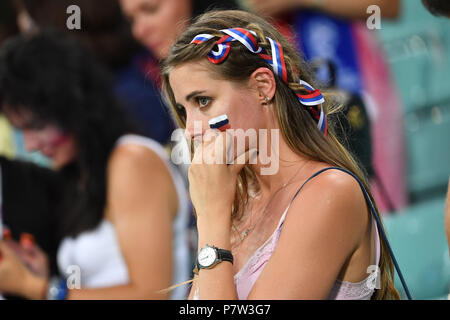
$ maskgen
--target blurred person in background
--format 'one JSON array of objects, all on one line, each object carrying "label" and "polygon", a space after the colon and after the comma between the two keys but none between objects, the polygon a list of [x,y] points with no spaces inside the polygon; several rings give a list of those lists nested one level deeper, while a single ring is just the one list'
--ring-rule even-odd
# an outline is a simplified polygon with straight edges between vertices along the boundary
[{"label": "blurred person in background", "polygon": [[[37,223],[47,223],[58,246],[57,259],[60,277],[51,277],[46,256],[36,244],[29,242],[24,249],[11,239],[0,242],[0,292],[33,299],[164,299],[169,295],[156,292],[189,277],[189,255],[185,236],[189,205],[182,178],[170,164],[164,148],[155,141],[140,135],[113,94],[109,74],[87,51],[61,34],[42,30],[38,33],[19,36],[6,42],[0,52],[0,94],[2,111],[13,125],[23,131],[25,144],[29,151],[38,150],[51,159],[55,170],[53,176],[49,170],[43,174],[42,188],[54,187],[45,201],[53,214],[49,217],[35,217],[33,198],[23,198],[20,182],[13,181],[8,170],[12,165],[2,165],[4,178],[4,223],[14,228],[15,208],[18,204],[25,211],[20,218],[33,220]],[[68,289],[65,277],[72,267],[79,268],[81,289]],[[186,293],[181,288],[172,293],[172,298],[184,298]],[[29,171],[33,172],[33,165],[29,164]]]},{"label": "blurred person in background", "polygon": [[[157,68],[148,63],[150,55],[147,50],[136,42],[131,34],[129,25],[123,15],[118,0],[16,0],[17,20],[22,32],[36,32],[41,28],[52,28],[62,32],[86,46],[99,60],[107,66],[114,75],[114,91],[135,121],[142,133],[164,145],[169,142],[174,125],[167,110],[160,99],[158,86],[156,85],[158,76]],[[71,14],[67,13],[67,8],[72,5],[77,5],[80,9],[80,29],[68,29],[67,21]]]},{"label": "blurred person in background", "polygon": [[[366,166],[366,170],[371,180],[371,186],[381,212],[392,212],[403,208],[407,203],[405,168],[405,148],[402,105],[390,75],[388,65],[372,31],[366,22],[373,11],[367,10],[378,10],[380,16],[374,18],[395,19],[400,13],[400,0],[363,0],[359,1],[347,0],[241,0],[242,5],[265,16],[272,17],[280,31],[291,40],[304,55],[306,60],[312,62],[323,60],[334,65],[335,73],[331,75],[329,67],[322,65],[317,71],[317,78],[326,87],[333,83],[340,89],[360,98],[360,106],[364,106],[369,122],[372,146],[372,166]],[[350,123],[355,118],[357,123],[364,119],[362,112],[348,114]]]},{"label": "blurred person in background", "polygon": [[[177,38],[191,23],[195,17],[211,9],[235,9],[239,6],[235,0],[120,0],[120,4],[124,15],[129,22],[132,33],[136,40],[148,49],[151,53],[145,62],[146,68],[154,86],[160,89],[161,85],[159,63],[159,61],[165,58],[169,53],[171,47]],[[192,253],[192,259],[194,263],[197,249],[195,225],[195,217],[191,215],[190,229],[191,231],[191,243],[190,250]],[[183,174],[187,181],[187,171],[188,167],[181,167]]]},{"label": "blurred person in background", "polygon": [[[57,245],[52,232],[53,224],[52,210],[48,203],[53,201],[50,195],[57,197],[58,190],[55,177],[48,170],[34,166],[23,161],[10,160],[21,156],[20,149],[16,147],[19,135],[2,113],[0,108],[0,172],[2,184],[8,185],[8,189],[3,189],[0,195],[10,198],[15,197],[18,201],[7,203],[8,221],[13,225],[8,227],[0,221],[3,227],[3,235],[5,239],[14,239],[22,245],[30,244],[30,239],[39,243],[42,248],[50,257],[47,262],[51,273],[55,275],[57,271],[56,260]],[[0,2],[0,45],[10,37],[19,33],[15,8],[12,0],[5,0]],[[25,213],[30,209],[28,203],[33,203],[33,215]],[[23,219],[24,215],[28,218]]]}]

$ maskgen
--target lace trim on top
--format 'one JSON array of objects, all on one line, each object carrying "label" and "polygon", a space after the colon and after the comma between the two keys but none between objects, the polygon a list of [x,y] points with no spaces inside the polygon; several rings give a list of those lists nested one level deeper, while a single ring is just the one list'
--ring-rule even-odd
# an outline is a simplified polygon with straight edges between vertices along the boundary
[{"label": "lace trim on top", "polygon": [[375,290],[375,282],[377,278],[377,273],[371,273],[368,277],[363,280],[359,282],[354,282],[344,281],[337,279],[336,280],[331,290],[327,299],[331,300],[335,299],[344,300],[350,299],[355,300],[369,300],[373,294]]},{"label": "lace trim on top", "polygon": [[234,275],[234,280],[236,284],[240,279],[245,277],[257,271],[261,266],[263,264],[268,261],[274,250],[279,239],[281,232],[282,226],[284,222],[285,217],[290,205],[286,209],[279,221],[277,227],[273,233],[254,253],[248,260],[244,266]]}]

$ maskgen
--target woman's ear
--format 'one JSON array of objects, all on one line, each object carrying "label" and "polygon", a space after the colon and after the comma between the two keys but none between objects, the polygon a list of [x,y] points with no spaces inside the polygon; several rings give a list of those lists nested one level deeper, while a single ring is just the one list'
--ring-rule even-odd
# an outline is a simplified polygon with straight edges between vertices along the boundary
[{"label": "woman's ear", "polygon": [[275,77],[272,71],[268,68],[264,67],[260,67],[253,72],[250,76],[250,83],[253,88],[257,90],[260,100],[262,104],[268,104],[272,99],[275,94],[276,88],[276,84]]}]

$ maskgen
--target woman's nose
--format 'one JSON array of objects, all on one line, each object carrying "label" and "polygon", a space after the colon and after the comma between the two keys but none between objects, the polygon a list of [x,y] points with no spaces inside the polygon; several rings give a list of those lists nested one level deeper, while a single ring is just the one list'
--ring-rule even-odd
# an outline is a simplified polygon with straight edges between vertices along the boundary
[{"label": "woman's nose", "polygon": [[189,126],[187,122],[186,125],[186,127],[184,133],[185,138],[189,140],[192,140],[193,139],[195,134],[194,135],[194,130],[193,126]]},{"label": "woman's nose", "polygon": [[204,127],[205,123],[202,122],[204,121],[194,119],[188,116],[186,119],[186,128],[184,133],[186,138],[189,139],[193,139],[198,136],[202,136],[204,133],[208,128]]},{"label": "woman's nose", "polygon": [[151,31],[150,25],[143,15],[136,17],[135,21],[133,21],[132,30],[133,36],[137,39],[143,44],[145,39]]}]

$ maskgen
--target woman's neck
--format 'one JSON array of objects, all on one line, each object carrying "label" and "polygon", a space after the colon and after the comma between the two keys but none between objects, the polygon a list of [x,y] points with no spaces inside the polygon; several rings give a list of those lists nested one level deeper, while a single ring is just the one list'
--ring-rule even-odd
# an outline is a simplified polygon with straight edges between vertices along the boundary
[{"label": "woman's neck", "polygon": [[[268,152],[259,150],[261,157],[258,157],[258,162],[249,166],[255,175],[260,190],[260,194],[262,198],[269,196],[285,184],[292,178],[297,178],[301,175],[300,171],[304,171],[311,159],[309,157],[297,154],[288,145],[281,133],[279,133],[277,138],[273,139],[273,134],[269,134],[268,145],[268,150],[271,150],[269,156],[267,157]],[[265,170],[263,169],[271,166],[272,170]],[[272,161],[268,164],[267,164],[268,160]],[[276,171],[272,169],[276,167]]]}]

